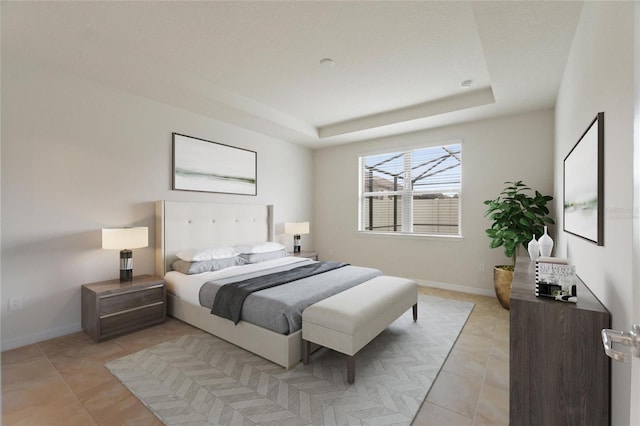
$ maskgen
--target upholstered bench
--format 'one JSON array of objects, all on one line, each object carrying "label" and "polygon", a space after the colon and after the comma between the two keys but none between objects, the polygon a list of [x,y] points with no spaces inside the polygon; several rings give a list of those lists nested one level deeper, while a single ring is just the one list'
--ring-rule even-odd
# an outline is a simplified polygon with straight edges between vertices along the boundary
[{"label": "upholstered bench", "polygon": [[413,320],[417,321],[417,284],[413,281],[402,278],[386,276],[379,276],[312,305],[305,309],[302,315],[303,363],[308,364],[312,342],[348,355],[347,366],[348,383],[352,384],[355,380],[355,354],[399,317],[399,316],[413,306]]}]

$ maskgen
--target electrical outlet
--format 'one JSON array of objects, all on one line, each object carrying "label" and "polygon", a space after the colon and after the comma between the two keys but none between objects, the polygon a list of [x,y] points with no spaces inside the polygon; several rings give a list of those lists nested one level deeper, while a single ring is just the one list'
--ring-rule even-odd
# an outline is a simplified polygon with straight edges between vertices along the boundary
[{"label": "electrical outlet", "polygon": [[479,272],[484,273],[485,271],[485,264],[483,263],[479,263],[479,264],[478,268]]},{"label": "electrical outlet", "polygon": [[17,297],[15,298],[9,298],[9,311],[13,311],[22,309],[22,299],[21,297]]}]

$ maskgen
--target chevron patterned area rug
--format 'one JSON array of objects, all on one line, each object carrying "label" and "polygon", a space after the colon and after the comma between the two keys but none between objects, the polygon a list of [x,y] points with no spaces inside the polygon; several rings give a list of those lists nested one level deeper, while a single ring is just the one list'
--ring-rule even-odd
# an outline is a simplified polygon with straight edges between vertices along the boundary
[{"label": "chevron patterned area rug", "polygon": [[410,309],[356,355],[356,383],[348,386],[346,378],[346,356],[324,348],[314,353],[309,364],[287,370],[218,338],[203,332],[183,336],[110,362],[105,366],[163,422],[170,425],[361,425],[410,425],[473,308],[473,304],[435,297],[419,295],[419,320],[414,324]]}]

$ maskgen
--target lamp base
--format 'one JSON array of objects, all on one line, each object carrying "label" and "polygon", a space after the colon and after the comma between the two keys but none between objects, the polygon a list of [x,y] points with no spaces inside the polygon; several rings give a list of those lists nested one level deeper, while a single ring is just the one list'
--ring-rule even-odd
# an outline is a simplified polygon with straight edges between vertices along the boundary
[{"label": "lamp base", "polygon": [[301,252],[301,248],[300,241],[301,238],[300,235],[294,235],[293,252],[296,253],[296,254]]},{"label": "lamp base", "polygon": [[131,282],[133,277],[132,250],[125,249],[120,251],[120,282]]},{"label": "lamp base", "polygon": [[131,269],[127,270],[120,270],[120,282],[131,282],[133,277],[133,270]]}]

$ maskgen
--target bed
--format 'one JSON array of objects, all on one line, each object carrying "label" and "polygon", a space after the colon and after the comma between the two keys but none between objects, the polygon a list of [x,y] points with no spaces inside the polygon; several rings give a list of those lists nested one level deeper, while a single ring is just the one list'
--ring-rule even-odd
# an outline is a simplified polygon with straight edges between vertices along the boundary
[{"label": "bed", "polygon": [[[198,305],[196,295],[172,291],[172,284],[179,274],[171,270],[171,265],[177,258],[176,254],[182,251],[197,248],[248,243],[274,240],[273,206],[264,205],[207,203],[191,202],[159,201],[156,204],[156,274],[165,277],[168,283],[167,302],[168,314],[265,358],[288,369],[295,365],[301,360],[302,350],[301,330],[297,330],[285,334],[242,320],[237,323],[211,314],[211,309]],[[188,275],[187,280],[196,286],[211,278],[206,273],[198,276]],[[314,262],[308,259],[292,258],[284,258],[280,261],[272,261],[277,263]],[[228,274],[227,270],[212,273],[216,273]],[[380,271],[372,270],[372,274],[377,275]],[[245,268],[244,265],[230,269]]]}]

